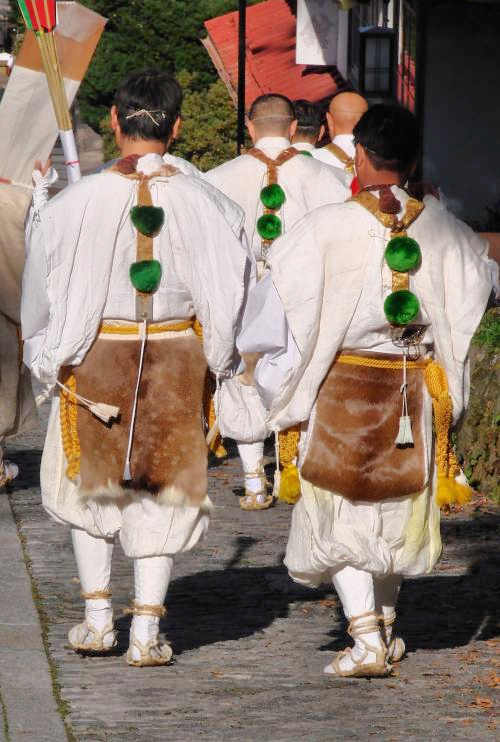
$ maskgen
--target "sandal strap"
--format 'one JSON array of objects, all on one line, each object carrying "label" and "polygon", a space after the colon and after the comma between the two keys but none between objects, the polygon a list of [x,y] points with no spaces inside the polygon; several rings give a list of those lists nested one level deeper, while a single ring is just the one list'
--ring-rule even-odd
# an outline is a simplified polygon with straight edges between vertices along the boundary
[{"label": "sandal strap", "polygon": [[394,624],[396,620],[396,612],[394,609],[391,613],[387,614],[381,614],[379,617],[379,621],[383,622],[385,627],[388,627]]},{"label": "sandal strap", "polygon": [[161,618],[166,614],[167,610],[165,606],[161,604],[139,604],[134,600],[131,606],[124,609],[125,615],[131,614],[136,615],[146,615],[155,616]]},{"label": "sandal strap", "polygon": [[110,589],[106,590],[89,592],[81,592],[81,597],[86,600],[90,600],[107,599],[113,595]]},{"label": "sandal strap", "polygon": [[352,638],[356,638],[364,634],[379,631],[380,627],[379,624],[380,618],[375,611],[371,611],[355,616],[351,616],[347,632]]}]

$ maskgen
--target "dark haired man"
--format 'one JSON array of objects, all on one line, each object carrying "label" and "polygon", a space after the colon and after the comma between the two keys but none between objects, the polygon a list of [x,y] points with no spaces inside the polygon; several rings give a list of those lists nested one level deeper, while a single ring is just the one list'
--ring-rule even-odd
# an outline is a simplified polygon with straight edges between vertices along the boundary
[{"label": "dark haired man", "polygon": [[308,100],[302,99],[294,100],[294,106],[297,123],[296,130],[291,139],[293,146],[298,149],[301,153],[308,153],[312,155],[316,147],[318,141],[323,137],[324,131],[321,112],[318,106]]},{"label": "dark haired man", "polygon": [[[121,157],[109,170],[86,178],[61,192],[39,212],[39,223],[33,225],[23,283],[22,317],[25,361],[37,378],[55,391],[41,468],[41,485],[44,508],[57,520],[70,525],[85,607],[85,620],[69,632],[70,645],[77,651],[108,652],[116,643],[110,594],[110,570],[114,536],[118,533],[126,555],[134,560],[135,588],[127,663],[136,666],[167,664],[173,652],[168,644],[159,640],[159,623],[175,554],[193,548],[208,528],[210,503],[206,495],[206,446],[202,423],[202,399],[207,366],[219,377],[232,373],[235,334],[250,267],[247,253],[236,236],[243,229],[240,209],[198,178],[187,177],[161,159],[180,126],[181,90],[172,76],[156,71],[133,74],[118,91],[110,115]],[[195,316],[204,328],[202,344],[193,330]]]},{"label": "dark haired man", "polygon": [[[243,208],[245,213],[245,230],[255,257],[263,272],[269,248],[276,234],[286,231],[309,211],[324,204],[341,202],[350,194],[334,171],[310,157],[302,155],[289,142],[295,132],[297,123],[293,106],[289,99],[279,94],[267,94],[255,99],[248,113],[247,129],[255,147],[244,154],[208,172],[205,178]],[[245,495],[240,502],[243,509],[267,509],[273,502],[273,498],[267,495],[263,463],[263,438],[256,437],[257,429],[249,428],[240,440],[239,451],[244,471]],[[234,381],[229,395],[229,387],[225,388],[222,398],[220,425],[223,433],[232,437],[232,419],[239,419],[239,381]],[[280,193],[279,203],[266,202],[264,188]],[[267,219],[274,231],[261,228]],[[264,430],[259,426],[259,434]]]},{"label": "dark haired man", "polygon": [[[267,286],[259,284],[258,306],[265,306],[265,312],[252,312],[252,293],[246,313],[254,319],[237,338],[242,354],[266,351],[266,336],[274,338],[268,353],[256,365],[254,381],[268,408],[270,424],[281,429],[301,424],[300,460],[302,497],[294,509],[285,562],[293,580],[315,588],[325,579],[334,580],[355,646],[338,654],[324,672],[338,676],[384,676],[405,653],[404,641],[393,634],[396,604],[402,577],[427,574],[440,556],[439,505],[467,497],[449,441],[449,425],[460,417],[468,396],[468,348],[492,289],[485,242],[428,195],[423,202],[410,198],[402,187],[415,163],[419,138],[414,115],[398,106],[376,105],[363,115],[354,130],[356,167],[362,191],[343,205],[324,206],[304,218],[272,246]],[[289,328],[283,350],[290,360],[272,368],[267,360],[278,352],[273,327]],[[432,409],[437,440],[433,442]]]}]

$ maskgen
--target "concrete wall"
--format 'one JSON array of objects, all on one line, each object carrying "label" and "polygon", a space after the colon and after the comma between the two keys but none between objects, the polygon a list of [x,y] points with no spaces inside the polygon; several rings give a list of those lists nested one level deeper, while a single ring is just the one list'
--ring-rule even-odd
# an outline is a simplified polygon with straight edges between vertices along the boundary
[{"label": "concrete wall", "polygon": [[424,179],[439,184],[453,211],[462,218],[484,222],[486,218],[486,206],[492,207],[500,201],[500,4],[453,0],[429,3],[425,39],[427,47],[425,76],[424,113]]}]

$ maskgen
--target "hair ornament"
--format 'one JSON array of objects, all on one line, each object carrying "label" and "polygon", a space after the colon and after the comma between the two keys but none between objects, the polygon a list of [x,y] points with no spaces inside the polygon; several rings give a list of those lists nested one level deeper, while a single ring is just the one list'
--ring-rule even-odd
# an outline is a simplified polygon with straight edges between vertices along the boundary
[{"label": "hair ornament", "polygon": [[141,116],[148,116],[155,126],[159,127],[160,125],[159,121],[157,121],[153,114],[155,114],[159,116],[162,121],[166,118],[166,113],[161,110],[154,110],[140,109],[130,113],[125,117],[127,120],[133,118]]}]

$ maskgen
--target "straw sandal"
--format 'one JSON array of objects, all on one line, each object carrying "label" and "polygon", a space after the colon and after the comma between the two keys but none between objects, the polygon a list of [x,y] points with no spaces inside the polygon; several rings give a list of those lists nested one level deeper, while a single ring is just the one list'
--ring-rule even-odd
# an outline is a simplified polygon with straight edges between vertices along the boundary
[{"label": "straw sandal", "polygon": [[[72,649],[78,652],[95,653],[106,653],[112,651],[117,645],[117,638],[112,619],[110,619],[102,630],[98,629],[89,622],[87,617],[83,622],[75,626],[69,631],[68,636],[69,643]],[[85,600],[109,600],[111,597],[111,590],[88,592],[89,593],[82,592],[81,595]],[[109,608],[111,611],[111,604],[109,601]],[[88,640],[90,634],[90,642]]]},{"label": "straw sandal", "polygon": [[396,612],[393,610],[391,614],[379,616],[382,623],[382,634],[387,647],[387,658],[389,662],[396,663],[402,660],[406,652],[406,646],[404,641],[401,637],[392,635],[392,627],[396,619]]},{"label": "straw sandal", "polygon": [[268,484],[264,470],[262,469],[256,472],[244,473],[245,480],[250,479],[259,478],[261,483],[261,489],[257,492],[253,492],[245,488],[245,495],[239,498],[240,508],[246,511],[257,510],[264,510],[273,506],[274,502],[274,497],[272,494],[268,494],[267,488]]},{"label": "straw sandal", "polygon": [[17,465],[12,462],[4,459],[2,463],[0,460],[0,487],[7,485],[17,477],[19,473],[19,469]]},{"label": "straw sandal", "polygon": [[[324,668],[324,673],[339,677],[385,677],[391,673],[391,668],[387,661],[387,651],[385,647],[379,647],[371,645],[363,638],[363,634],[380,631],[378,617],[374,611],[359,616],[352,617],[348,629],[348,633],[355,641],[358,646],[362,645],[362,653],[360,657],[353,656],[353,648],[347,648],[335,656],[331,663]],[[352,664],[352,667],[341,667],[343,658],[348,658]],[[374,660],[367,661],[370,654],[376,655]]]},{"label": "straw sandal", "polygon": [[[173,653],[171,646],[167,641],[160,641],[159,635],[144,644],[133,636],[133,626],[131,629],[129,647],[126,656],[126,660],[128,665],[136,667],[143,667],[162,666],[167,664],[171,661]],[[134,601],[133,606],[125,611],[134,615],[147,615],[161,618],[166,612],[164,605],[144,605],[138,604]],[[134,648],[139,654],[139,658],[134,658]]]},{"label": "straw sandal", "polygon": [[[112,621],[108,622],[102,631],[99,630],[86,621],[75,626],[69,631],[68,636],[69,643],[72,649],[78,652],[99,653],[105,653],[109,652],[115,648],[117,644],[116,633],[114,630]],[[90,634],[91,640],[86,641]]]}]

